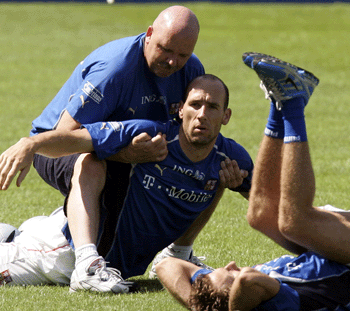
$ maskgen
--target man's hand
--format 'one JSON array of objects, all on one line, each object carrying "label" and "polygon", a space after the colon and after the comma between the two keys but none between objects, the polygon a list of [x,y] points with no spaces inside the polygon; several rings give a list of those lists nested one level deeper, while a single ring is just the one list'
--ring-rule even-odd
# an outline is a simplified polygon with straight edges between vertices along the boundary
[{"label": "man's hand", "polygon": [[0,155],[0,190],[6,190],[10,185],[13,179],[19,171],[20,173],[15,184],[19,187],[29,171],[33,160],[34,152],[31,144],[29,138],[23,138],[14,145],[9,148]]},{"label": "man's hand", "polygon": [[236,161],[235,160],[225,159],[227,160],[221,162],[221,166],[222,170],[219,171],[220,179],[220,185],[231,189],[238,187],[243,184],[243,179],[247,177],[248,175],[248,171],[240,169]]},{"label": "man's hand", "polygon": [[116,155],[109,158],[110,160],[114,160],[127,163],[135,163],[156,162],[164,160],[168,154],[167,143],[165,134],[159,133],[153,138],[146,133],[142,133],[137,136],[133,138],[132,142],[126,147],[119,151]]}]

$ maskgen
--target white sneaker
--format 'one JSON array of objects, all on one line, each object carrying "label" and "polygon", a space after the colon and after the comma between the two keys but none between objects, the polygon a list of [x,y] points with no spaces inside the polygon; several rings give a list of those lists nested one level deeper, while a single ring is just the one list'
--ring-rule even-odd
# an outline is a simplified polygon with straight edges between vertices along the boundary
[{"label": "white sneaker", "polygon": [[188,259],[185,259],[181,257],[179,257],[178,253],[177,253],[173,251],[168,247],[164,249],[163,248],[162,252],[157,255],[153,261],[151,269],[149,273],[149,278],[151,279],[155,279],[157,278],[157,274],[155,268],[155,267],[159,262],[165,258],[169,257],[173,257],[188,261],[204,269],[207,269],[213,271],[215,269],[203,263],[202,260],[204,260],[207,258],[204,256],[198,257],[193,255],[193,250],[192,250]]},{"label": "white sneaker", "polygon": [[129,293],[129,288],[128,284],[129,282],[125,282],[121,276],[120,272],[116,269],[112,268],[107,268],[106,263],[102,256],[97,258],[98,259],[94,259],[92,263],[86,268],[86,273],[82,275],[78,275],[76,268],[72,274],[71,278],[70,287],[70,292],[75,292],[81,290],[85,290],[101,292],[112,292],[116,294],[121,293]]}]

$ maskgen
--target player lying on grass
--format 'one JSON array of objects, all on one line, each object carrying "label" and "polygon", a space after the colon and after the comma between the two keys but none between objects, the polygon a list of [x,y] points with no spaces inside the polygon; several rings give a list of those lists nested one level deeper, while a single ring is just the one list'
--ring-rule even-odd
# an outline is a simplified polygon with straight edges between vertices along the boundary
[{"label": "player lying on grass", "polygon": [[[179,116],[182,120],[181,124],[171,120],[165,123],[143,120],[132,120],[121,122],[103,122],[87,125],[82,129],[70,133],[62,131],[62,135],[69,136],[73,144],[77,137],[93,147],[98,157],[107,157],[116,153],[141,132],[147,132],[151,137],[160,132],[166,134],[168,145],[168,155],[163,161],[137,164],[133,165],[127,196],[120,214],[112,246],[106,257],[111,267],[119,270],[121,275],[111,268],[105,268],[104,260],[97,256],[93,252],[86,254],[89,262],[86,272],[87,276],[83,282],[78,282],[74,272],[71,277],[71,290],[87,289],[120,293],[126,290],[122,279],[143,274],[157,253],[180,237],[192,226],[196,226],[199,232],[204,225],[198,217],[204,214],[209,218],[221,197],[224,188],[228,188],[241,194],[247,198],[250,189],[253,166],[253,162],[245,149],[234,141],[224,137],[220,133],[221,125],[226,125],[229,121],[232,112],[228,107],[229,94],[226,86],[220,79],[212,75],[203,75],[193,80],[188,87],[185,101],[180,108]],[[43,284],[43,280],[36,275],[45,275],[55,269],[55,265],[46,266],[36,260],[38,256],[45,261],[48,256],[67,263],[68,270],[62,275],[65,279],[72,271],[71,266],[75,259],[68,256],[61,256],[62,247],[67,248],[67,253],[71,252],[73,245],[65,218],[60,218],[57,226],[52,226],[53,232],[48,233],[40,227],[34,229],[34,239],[29,236],[30,243],[6,243],[0,244],[0,273],[6,273],[13,281],[6,284]],[[109,274],[112,279],[118,278],[120,282],[107,278],[100,280],[98,274],[102,271]],[[100,235],[104,229],[104,220],[106,215],[102,209]],[[19,252],[26,253],[21,258],[23,262],[15,261]],[[54,243],[50,236],[58,237],[59,244]],[[25,271],[18,269],[22,265],[30,267]],[[22,273],[30,275],[24,279]],[[24,239],[19,234],[18,239]]]},{"label": "player lying on grass", "polygon": [[304,109],[314,89],[318,83],[318,79],[307,71],[264,54],[247,53],[242,56],[245,64],[254,69],[260,78],[267,97],[271,99],[270,113],[256,162],[249,204],[248,220],[251,225],[264,233],[285,248],[299,255],[298,257],[286,255],[267,263],[251,267],[238,268],[234,262],[213,272],[174,258],[168,258],[158,264],[156,268],[159,278],[172,295],[184,305],[192,310],[297,310],[350,310],[350,269],[345,264],[350,262],[349,250],[350,228],[350,213],[328,206],[317,208],[312,206],[315,189],[315,181],[309,152],[304,115]]}]

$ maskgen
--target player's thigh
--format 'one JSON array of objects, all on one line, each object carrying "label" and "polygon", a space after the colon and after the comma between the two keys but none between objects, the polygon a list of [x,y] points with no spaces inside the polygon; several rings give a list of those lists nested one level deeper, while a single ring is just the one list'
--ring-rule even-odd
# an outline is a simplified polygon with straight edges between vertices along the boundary
[{"label": "player's thigh", "polygon": [[61,192],[65,196],[67,196],[70,190],[71,179],[74,171],[74,167],[76,162],[80,155],[81,154],[76,154],[72,155],[58,158],[50,158],[40,155],[35,155],[34,158],[33,164],[38,173],[45,182]]}]

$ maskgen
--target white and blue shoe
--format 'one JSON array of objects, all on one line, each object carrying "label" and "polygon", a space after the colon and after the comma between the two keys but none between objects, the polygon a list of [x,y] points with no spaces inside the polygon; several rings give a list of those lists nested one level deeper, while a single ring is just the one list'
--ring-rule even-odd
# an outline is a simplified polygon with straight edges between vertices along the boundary
[{"label": "white and blue shoe", "polygon": [[265,88],[265,93],[270,99],[275,101],[277,110],[282,110],[283,102],[292,98],[301,97],[304,99],[306,105],[309,99],[320,80],[310,72],[274,57],[265,54],[252,52],[248,52],[243,54],[242,58],[244,63],[255,71],[261,80]]},{"label": "white and blue shoe", "polygon": [[74,270],[71,277],[70,288],[70,292],[85,291],[101,292],[106,293],[110,292],[115,294],[119,294],[131,292],[135,284],[134,282],[129,282],[124,280],[121,275],[119,270],[112,268],[107,267],[105,260],[101,257],[96,258],[86,267],[85,271],[78,273],[77,269]]}]

